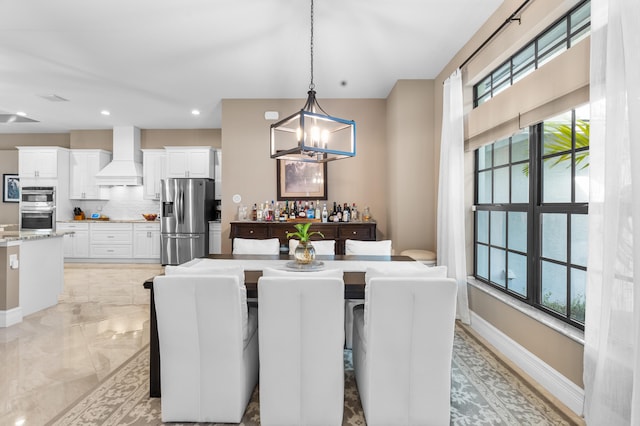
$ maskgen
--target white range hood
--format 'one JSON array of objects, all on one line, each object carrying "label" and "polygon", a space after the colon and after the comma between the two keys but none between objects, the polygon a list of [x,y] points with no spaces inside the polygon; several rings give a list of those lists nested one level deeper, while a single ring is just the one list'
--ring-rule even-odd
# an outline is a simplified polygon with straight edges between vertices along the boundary
[{"label": "white range hood", "polygon": [[133,126],[119,126],[113,128],[113,161],[106,166],[96,174],[97,183],[102,186],[135,185],[142,185],[142,153],[140,149],[140,129]]}]

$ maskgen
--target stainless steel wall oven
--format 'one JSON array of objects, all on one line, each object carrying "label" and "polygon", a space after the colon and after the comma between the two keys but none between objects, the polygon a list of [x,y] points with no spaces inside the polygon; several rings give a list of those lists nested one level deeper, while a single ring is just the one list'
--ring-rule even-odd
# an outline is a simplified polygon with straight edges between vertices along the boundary
[{"label": "stainless steel wall oven", "polygon": [[56,219],[56,208],[55,187],[23,187],[21,191],[20,208],[20,214],[19,218],[21,231],[51,232],[55,231]]}]

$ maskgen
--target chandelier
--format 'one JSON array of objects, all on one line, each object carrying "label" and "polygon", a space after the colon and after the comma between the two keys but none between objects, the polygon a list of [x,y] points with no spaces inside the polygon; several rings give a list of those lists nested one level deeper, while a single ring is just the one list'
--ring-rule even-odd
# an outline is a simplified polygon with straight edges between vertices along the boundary
[{"label": "chandelier", "polygon": [[311,0],[311,32],[310,45],[311,75],[307,101],[301,110],[270,126],[270,152],[271,158],[283,159],[306,162],[321,163],[355,156],[356,140],[356,121],[329,116],[320,106],[317,100],[313,77],[314,17],[314,2]]}]

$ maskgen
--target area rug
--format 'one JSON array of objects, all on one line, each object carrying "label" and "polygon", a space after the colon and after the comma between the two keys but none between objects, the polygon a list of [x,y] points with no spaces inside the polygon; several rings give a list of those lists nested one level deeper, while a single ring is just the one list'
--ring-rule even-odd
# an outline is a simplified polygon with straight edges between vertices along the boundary
[{"label": "area rug", "polygon": [[[577,423],[554,405],[516,372],[503,362],[469,331],[464,326],[456,326],[452,367],[451,412],[451,425],[572,425]],[[90,392],[57,416],[48,424],[54,426],[87,425],[161,425],[161,407],[160,398],[148,398],[148,376],[149,350],[148,346],[137,353]],[[343,425],[360,426],[366,425],[356,385],[350,351],[345,350],[345,385]],[[245,426],[256,426],[260,424],[258,386],[255,390],[240,425]]]}]

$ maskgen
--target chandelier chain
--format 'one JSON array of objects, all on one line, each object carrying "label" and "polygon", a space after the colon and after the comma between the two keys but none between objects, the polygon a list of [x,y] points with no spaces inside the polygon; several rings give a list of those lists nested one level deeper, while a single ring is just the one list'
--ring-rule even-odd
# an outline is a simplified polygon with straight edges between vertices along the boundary
[{"label": "chandelier chain", "polygon": [[315,1],[311,0],[311,6],[310,19],[311,23],[310,28],[311,28],[310,33],[310,76],[311,76],[309,88],[310,90],[314,90],[315,86],[314,81],[314,64],[313,62],[314,56],[314,2]]}]

